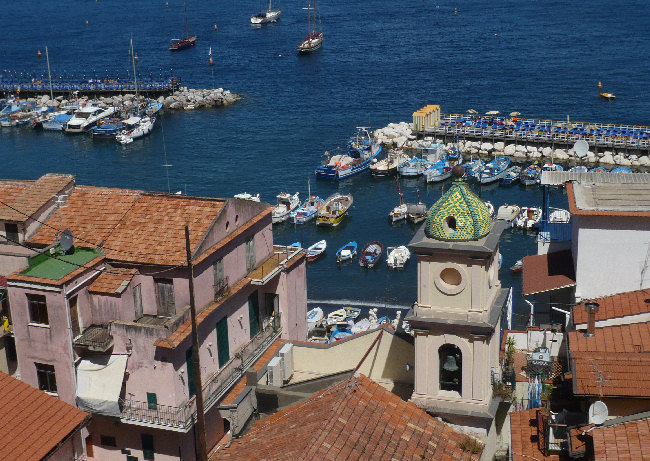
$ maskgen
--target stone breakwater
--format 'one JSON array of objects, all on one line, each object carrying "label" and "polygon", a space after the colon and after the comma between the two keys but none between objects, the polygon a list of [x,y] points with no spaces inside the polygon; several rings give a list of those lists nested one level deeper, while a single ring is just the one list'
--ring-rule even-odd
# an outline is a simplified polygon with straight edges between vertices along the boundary
[{"label": "stone breakwater", "polygon": [[[165,109],[174,110],[192,110],[196,109],[218,107],[230,105],[240,99],[240,96],[227,90],[221,88],[215,89],[190,89],[183,87],[172,95],[168,96],[161,96],[156,99],[157,102],[162,103]],[[135,103],[135,94],[120,95],[103,97],[94,100],[98,101],[101,107],[122,106],[127,109],[131,108]],[[40,105],[51,107],[57,107],[72,102],[62,96],[58,96],[52,100],[48,94],[37,98],[29,98],[28,101],[33,101]],[[89,100],[89,98],[84,96],[79,96],[79,101]]]},{"label": "stone breakwater", "polygon": [[[529,159],[553,158],[556,162],[580,162],[573,149],[554,149],[546,147],[498,142],[493,143],[485,142],[460,140],[458,144],[459,149],[465,154],[490,156],[499,155],[509,156],[522,161]],[[385,127],[374,132],[374,136],[385,147],[411,148],[425,147],[433,143],[438,143],[442,144],[443,140],[430,137],[418,140],[411,123],[403,122],[399,123],[392,123]],[[608,150],[596,152],[591,151],[582,159],[582,163],[650,167],[650,157],[646,155],[639,156],[622,151]],[[453,147],[455,143],[447,143],[445,147]]]}]

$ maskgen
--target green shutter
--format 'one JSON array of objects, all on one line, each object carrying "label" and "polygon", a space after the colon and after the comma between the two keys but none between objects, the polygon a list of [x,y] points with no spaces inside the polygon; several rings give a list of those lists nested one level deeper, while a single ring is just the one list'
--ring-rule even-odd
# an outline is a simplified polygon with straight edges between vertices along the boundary
[{"label": "green shutter", "polygon": [[187,379],[189,392],[189,396],[191,397],[195,395],[194,369],[194,364],[193,360],[192,347],[190,347],[186,352]]},{"label": "green shutter", "polygon": [[250,337],[251,339],[258,334],[260,330],[259,319],[259,307],[258,294],[256,290],[255,292],[248,297],[249,314],[250,332]]},{"label": "green shutter", "polygon": [[147,397],[148,409],[153,410],[157,410],[157,394],[155,393],[151,393],[147,392]]},{"label": "green shutter", "polygon": [[217,323],[216,330],[217,338],[218,356],[219,368],[223,367],[228,361],[230,359],[227,317],[225,317]]},{"label": "green shutter", "polygon": [[146,460],[154,460],[154,447],[153,436],[149,434],[141,434],[143,457]]}]

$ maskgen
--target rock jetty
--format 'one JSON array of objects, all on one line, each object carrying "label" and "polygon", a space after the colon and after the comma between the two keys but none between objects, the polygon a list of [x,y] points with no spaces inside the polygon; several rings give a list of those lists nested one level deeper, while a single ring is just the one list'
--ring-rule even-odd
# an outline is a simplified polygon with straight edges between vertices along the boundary
[{"label": "rock jetty", "polygon": [[[559,162],[570,162],[579,161],[573,150],[558,149],[554,150],[550,147],[533,146],[522,144],[507,144],[503,142],[490,143],[486,142],[460,140],[458,146],[461,152],[473,155],[482,155],[487,156],[502,155],[509,156],[522,161],[530,159],[552,158]],[[375,137],[384,147],[412,148],[425,147],[435,143],[443,144],[443,140],[430,137],[418,140],[410,122],[392,123],[374,132]],[[581,162],[595,164],[595,163],[628,166],[650,167],[650,157],[646,155],[639,156],[622,151],[615,151],[606,150],[597,152],[589,151]],[[451,147],[456,144],[447,143],[445,147]]]},{"label": "rock jetty", "polygon": [[[183,87],[172,95],[168,96],[161,96],[155,100],[163,104],[164,108],[171,110],[191,110],[218,107],[230,105],[234,103],[242,97],[223,88],[211,89],[190,89]],[[123,106],[127,109],[133,105],[135,100],[135,94],[127,94],[105,97],[101,97],[94,100],[98,101],[101,107]],[[38,98],[29,98],[28,101],[35,101],[38,105],[42,105],[50,107],[56,107],[71,102],[62,96],[57,97],[52,101],[48,95],[44,95]],[[90,98],[80,95],[79,100],[89,100]]]}]

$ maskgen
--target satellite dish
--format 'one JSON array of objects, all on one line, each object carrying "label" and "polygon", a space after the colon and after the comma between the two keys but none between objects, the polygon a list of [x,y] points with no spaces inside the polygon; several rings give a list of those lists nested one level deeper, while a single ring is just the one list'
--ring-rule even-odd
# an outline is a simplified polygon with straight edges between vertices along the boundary
[{"label": "satellite dish", "polygon": [[590,424],[594,424],[599,425],[604,423],[608,416],[608,409],[605,403],[601,401],[596,401],[589,407],[588,414],[588,420]]},{"label": "satellite dish", "polygon": [[589,148],[589,147],[588,143],[584,140],[581,139],[577,141],[576,142],[573,147],[575,153],[576,153],[577,157],[582,158],[587,155]]},{"label": "satellite dish", "polygon": [[64,253],[68,253],[73,247],[73,235],[72,233],[68,228],[61,233],[60,240],[61,247]]}]

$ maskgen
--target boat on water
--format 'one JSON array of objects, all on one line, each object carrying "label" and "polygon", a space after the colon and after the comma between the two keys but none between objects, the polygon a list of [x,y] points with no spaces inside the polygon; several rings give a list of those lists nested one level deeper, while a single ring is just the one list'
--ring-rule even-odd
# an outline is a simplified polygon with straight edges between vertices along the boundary
[{"label": "boat on water", "polygon": [[520,166],[515,165],[515,166],[510,167],[506,170],[505,174],[499,181],[499,185],[507,187],[514,185],[519,179],[522,170]]},{"label": "boat on water", "polygon": [[56,131],[62,131],[65,127],[67,123],[73,116],[72,112],[68,110],[62,110],[49,114],[47,118],[41,124],[43,130]]},{"label": "boat on water", "polygon": [[116,137],[116,141],[123,145],[132,143],[134,139],[140,138],[150,134],[153,129],[156,120],[156,116],[150,118],[147,114],[143,116],[133,116],[123,121],[124,129]]},{"label": "boat on water", "polygon": [[429,166],[430,165],[429,161],[425,158],[416,156],[409,159],[398,166],[398,174],[403,177],[416,177],[422,175]]},{"label": "boat on water", "polygon": [[93,139],[111,139],[116,137],[116,135],[120,133],[124,126],[122,119],[116,118],[107,118],[98,122],[97,125],[92,128],[91,132]]},{"label": "boat on water", "polygon": [[484,184],[488,184],[496,181],[502,178],[505,174],[509,166],[511,161],[509,157],[502,156],[494,159],[486,164],[484,168],[480,174],[479,179],[480,183]]},{"label": "boat on water", "polygon": [[602,98],[610,100],[613,100],[617,97],[612,93],[606,92],[602,92],[598,94]]},{"label": "boat on water", "polygon": [[389,268],[394,269],[399,269],[404,268],[410,258],[410,251],[406,246],[402,245],[397,247],[387,247],[387,264]]},{"label": "boat on water", "polygon": [[625,166],[621,166],[611,170],[611,173],[632,173],[632,171],[629,167]]},{"label": "boat on water", "polygon": [[337,193],[327,198],[324,205],[317,213],[316,224],[318,225],[335,227],[339,225],[353,203],[353,198],[351,194],[343,194]]},{"label": "boat on water", "polygon": [[547,163],[542,166],[542,171],[564,171],[564,168],[560,165],[553,162],[553,160],[549,163]]},{"label": "boat on water", "polygon": [[395,182],[399,195],[400,204],[395,207],[390,211],[388,216],[391,223],[399,222],[406,219],[407,215],[407,207],[403,200],[403,195],[400,188],[399,182],[395,178]]},{"label": "boat on water", "polygon": [[608,171],[607,169],[602,166],[599,166],[589,170],[589,172],[600,173],[607,173]]},{"label": "boat on water", "polygon": [[380,261],[381,255],[383,251],[383,246],[378,241],[374,241],[367,244],[362,250],[359,258],[359,262],[362,267],[372,268]]},{"label": "boat on water", "polygon": [[535,207],[521,207],[521,211],[519,215],[515,221],[515,226],[519,228],[526,229],[531,229],[539,224],[542,216],[542,209]]},{"label": "boat on water", "polygon": [[256,202],[260,202],[260,194],[253,195],[246,192],[242,193],[236,194],[235,193],[234,198],[239,199],[252,201]]},{"label": "boat on water", "polygon": [[42,129],[43,122],[47,121],[54,112],[54,107],[40,107],[33,113],[33,117],[31,121],[31,125],[33,129]]},{"label": "boat on water", "polygon": [[309,196],[309,198],[301,205],[290,213],[290,220],[295,224],[303,224],[315,218],[319,210],[323,207],[325,203],[323,199],[318,196]]},{"label": "boat on water", "polygon": [[587,167],[582,165],[578,165],[573,167],[568,170],[570,172],[580,172],[578,173],[588,172],[588,168]]},{"label": "boat on water", "polygon": [[569,211],[565,209],[557,208],[553,207],[549,207],[549,215],[547,219],[549,223],[567,223],[571,220],[571,215]]},{"label": "boat on water", "polygon": [[460,151],[457,147],[452,146],[450,149],[448,149],[445,155],[446,159],[451,166],[453,166],[457,164],[462,164],[463,161],[461,152]]},{"label": "boat on water", "polygon": [[315,327],[320,324],[323,319],[324,315],[323,311],[320,307],[316,307],[311,309],[307,312],[307,329],[309,335]]},{"label": "boat on water", "polygon": [[267,10],[259,12],[258,14],[251,16],[250,20],[252,24],[258,25],[267,23],[276,22],[280,18],[281,10],[272,10],[272,4],[271,0],[269,0],[269,6]]},{"label": "boat on water", "polygon": [[357,319],[361,313],[361,309],[360,308],[348,306],[344,308],[346,313],[346,320],[351,321],[353,321]]},{"label": "boat on water", "polygon": [[189,31],[188,26],[186,6],[184,2],[184,11],[186,31],[185,38],[179,39],[178,38],[172,39],[169,45],[169,50],[173,51],[177,51],[193,47],[197,39],[197,35],[189,36]]},{"label": "boat on water", "polygon": [[411,158],[400,149],[391,149],[388,154],[387,157],[377,162],[374,161],[370,167],[371,174],[375,176],[388,176],[396,173],[399,165]]},{"label": "boat on water", "polygon": [[430,166],[425,170],[423,174],[425,177],[427,183],[431,183],[440,182],[445,180],[451,177],[452,171],[452,165],[449,160],[443,159]]},{"label": "boat on water", "polygon": [[510,227],[514,227],[514,222],[519,215],[521,211],[520,207],[516,205],[511,205],[505,204],[500,206],[497,211],[496,220],[502,220],[506,222]]},{"label": "boat on water", "polygon": [[294,210],[300,205],[299,193],[297,192],[293,195],[283,192],[276,196],[277,200],[277,205],[272,211],[272,223],[278,223],[286,221]]},{"label": "boat on water", "polygon": [[315,173],[317,178],[333,180],[340,180],[369,169],[372,162],[382,151],[381,145],[373,138],[368,130],[369,127],[357,127],[357,131],[356,135],[350,138],[347,147],[347,153],[331,156],[327,152],[324,164],[316,168]]},{"label": "boat on water", "polygon": [[64,131],[67,133],[81,133],[89,130],[100,120],[108,117],[115,112],[115,108],[113,107],[102,109],[97,102],[86,104],[86,105],[78,109],[67,123]]},{"label": "boat on water", "polygon": [[[313,0],[313,7],[310,0],[308,0],[308,8],[307,6],[308,20],[307,35],[298,46],[297,49],[299,53],[310,53],[321,48],[323,41],[323,34],[321,30],[321,20],[319,11],[317,5],[317,1]],[[318,17],[318,28],[316,23]]]},{"label": "boat on water", "polygon": [[314,261],[319,258],[325,253],[327,245],[325,240],[322,240],[310,246],[307,250],[306,261],[310,262]]},{"label": "boat on water", "polygon": [[487,208],[491,218],[494,219],[495,217],[495,209],[493,204],[489,201],[486,201],[484,202]]},{"label": "boat on water", "polygon": [[539,183],[541,175],[541,168],[537,163],[533,163],[522,170],[520,174],[520,180],[521,184],[525,186],[532,185]]},{"label": "boat on water", "polygon": [[520,259],[510,268],[512,273],[518,273],[522,271],[523,269],[524,263],[523,265],[523,260]]},{"label": "boat on water", "polygon": [[465,176],[469,179],[478,179],[478,178],[485,167],[485,163],[479,158],[473,159],[468,162],[463,164],[465,171]]},{"label": "boat on water", "polygon": [[428,210],[426,204],[418,201],[417,203],[407,204],[407,220],[415,224],[419,223],[425,220],[427,215]]},{"label": "boat on water", "polygon": [[357,245],[356,241],[352,241],[347,243],[339,249],[336,253],[336,262],[339,263],[349,260],[351,260],[356,256],[357,252]]}]

